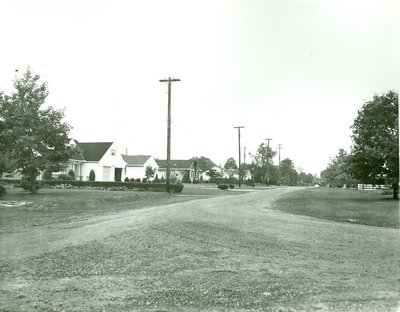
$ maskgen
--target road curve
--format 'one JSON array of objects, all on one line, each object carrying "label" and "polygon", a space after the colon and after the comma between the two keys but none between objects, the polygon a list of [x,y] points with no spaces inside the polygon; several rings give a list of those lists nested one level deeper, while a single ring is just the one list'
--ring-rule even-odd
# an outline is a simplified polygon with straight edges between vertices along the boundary
[{"label": "road curve", "polygon": [[295,188],[282,187],[251,192],[246,194],[208,198],[136,210],[126,211],[120,213],[94,217],[69,223],[59,223],[38,227],[34,227],[18,233],[7,234],[0,234],[0,260],[7,260],[38,255],[45,252],[58,250],[68,246],[74,246],[97,240],[101,240],[110,235],[143,227],[147,227],[177,219],[218,222],[222,224],[239,222],[238,226],[243,227],[248,226],[253,229],[254,221],[267,214],[277,216],[276,212],[265,210],[274,201],[285,194],[301,189]]}]

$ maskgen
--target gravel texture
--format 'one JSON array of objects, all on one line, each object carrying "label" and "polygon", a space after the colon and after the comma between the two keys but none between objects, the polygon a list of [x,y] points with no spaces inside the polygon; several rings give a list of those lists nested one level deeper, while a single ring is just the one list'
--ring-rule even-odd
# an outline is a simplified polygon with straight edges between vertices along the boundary
[{"label": "gravel texture", "polygon": [[0,235],[1,258],[0,311],[386,311],[396,311],[400,300],[399,247],[397,230],[352,224],[344,224],[293,215],[269,209],[273,201],[297,188],[278,188],[239,195],[199,199],[180,203],[97,216],[66,223],[56,223]]}]

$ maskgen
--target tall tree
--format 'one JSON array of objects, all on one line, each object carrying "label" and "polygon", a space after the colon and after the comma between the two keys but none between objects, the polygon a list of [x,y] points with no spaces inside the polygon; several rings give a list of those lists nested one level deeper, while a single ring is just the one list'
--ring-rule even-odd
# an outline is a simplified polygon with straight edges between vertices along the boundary
[{"label": "tall tree", "polygon": [[277,151],[273,151],[272,148],[268,147],[268,145],[264,143],[262,143],[258,148],[256,154],[252,155],[254,163],[258,167],[260,172],[261,172],[261,179],[263,183],[267,183],[267,178],[268,173],[271,173],[271,169],[273,164],[273,157],[275,157]]},{"label": "tall tree", "polygon": [[9,138],[5,135],[7,134],[5,122],[2,112],[5,110],[5,102],[7,98],[2,91],[0,94],[0,180],[1,180],[3,173],[14,171],[16,163],[10,156],[10,152],[7,147],[11,142],[9,142]]},{"label": "tall tree", "polygon": [[398,127],[399,123],[398,114],[398,93],[394,91],[390,91],[385,94],[379,95],[374,95],[372,100],[366,101],[358,112],[358,114],[352,126],[352,138],[353,142],[350,160],[350,168],[354,177],[358,179],[363,183],[382,183],[383,181],[390,183],[398,179],[399,173],[399,131]]},{"label": "tall tree", "polygon": [[296,185],[298,180],[298,174],[296,170],[294,168],[294,164],[292,160],[288,158],[286,158],[281,161],[280,171],[281,183],[281,184],[286,185]]},{"label": "tall tree", "polygon": [[339,149],[338,154],[333,158],[332,158],[326,169],[321,172],[321,178],[327,183],[332,186],[337,187],[343,187],[344,185],[349,186],[355,183],[354,179],[350,176],[349,171],[349,156],[344,149]]},{"label": "tall tree", "polygon": [[189,160],[196,161],[197,161],[197,164],[200,170],[204,172],[211,169],[217,165],[210,159],[206,157],[202,156],[198,157],[193,157]]},{"label": "tall tree", "polygon": [[228,158],[224,166],[225,169],[237,169],[238,167],[236,161],[233,157],[229,157],[231,158]]},{"label": "tall tree", "polygon": [[47,83],[40,83],[40,75],[36,75],[28,68],[21,78],[16,78],[13,83],[14,89],[9,97],[6,95],[1,97],[1,106],[0,116],[2,131],[1,140],[7,154],[11,159],[15,160],[16,166],[21,173],[28,178],[31,183],[31,192],[36,194],[36,177],[40,171],[46,169],[54,171],[58,171],[62,169],[70,157],[72,152],[69,142],[68,134],[71,128],[67,123],[63,122],[64,114],[64,110],[57,110],[52,107],[42,108],[48,95]]}]

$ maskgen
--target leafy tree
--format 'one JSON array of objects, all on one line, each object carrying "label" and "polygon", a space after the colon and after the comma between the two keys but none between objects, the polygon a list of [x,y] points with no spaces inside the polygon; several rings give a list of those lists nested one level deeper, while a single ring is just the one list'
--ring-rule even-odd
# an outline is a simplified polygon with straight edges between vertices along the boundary
[{"label": "leafy tree", "polygon": [[301,185],[312,185],[314,182],[314,176],[310,173],[300,172],[299,175],[299,181]]},{"label": "leafy tree", "polygon": [[286,185],[297,185],[298,178],[298,174],[296,170],[294,169],[294,165],[292,160],[288,158],[286,158],[281,161],[280,172],[281,180],[281,184]]},{"label": "leafy tree", "polygon": [[259,169],[261,176],[261,182],[264,183],[269,184],[271,180],[271,173],[273,165],[273,160],[272,160],[276,155],[276,151],[273,151],[267,144],[263,143],[258,147],[256,154],[252,156],[255,164],[260,170]]},{"label": "leafy tree", "polygon": [[231,158],[228,158],[224,166],[225,169],[237,169],[238,167],[236,161],[233,157],[229,157]]},{"label": "leafy tree", "polygon": [[332,186],[337,187],[342,187],[345,185],[350,186],[356,183],[349,173],[349,156],[344,149],[339,149],[338,154],[333,158],[332,158],[326,169],[321,172],[321,178],[327,183]]},{"label": "leafy tree", "polygon": [[193,157],[189,160],[196,161],[197,161],[197,164],[200,170],[204,172],[211,169],[217,165],[210,159],[206,157],[202,156],[198,157]]},{"label": "leafy tree", "polygon": [[150,166],[147,166],[145,170],[145,176],[147,180],[148,180],[153,177],[155,173],[155,169]]},{"label": "leafy tree", "polygon": [[372,100],[366,101],[358,112],[358,114],[352,126],[352,136],[353,144],[350,159],[350,171],[354,177],[364,183],[373,183],[373,184],[385,182],[390,183],[398,179],[399,173],[399,131],[398,127],[399,123],[398,114],[398,94],[394,91],[390,91],[385,94],[379,95],[374,95]]},{"label": "leafy tree", "polygon": [[45,101],[48,95],[47,83],[39,83],[40,77],[36,75],[28,68],[21,78],[16,78],[13,83],[14,89],[10,96],[5,95],[1,97],[1,106],[0,117],[2,130],[1,143],[5,149],[7,157],[15,160],[15,167],[25,176],[30,178],[28,180],[31,184],[31,192],[36,194],[36,177],[41,170],[48,169],[55,171],[61,171],[72,154],[72,149],[68,144],[69,141],[68,134],[71,128],[68,124],[63,122],[64,115],[64,111],[54,109],[53,107],[41,108]]},{"label": "leafy tree", "polygon": [[210,178],[210,182],[215,183],[220,179],[222,178],[222,173],[219,171],[215,169],[210,169],[206,172],[207,174]]},{"label": "leafy tree", "polygon": [[4,115],[3,111],[7,108],[6,107],[5,103],[7,99],[3,92],[0,92],[0,181],[4,172],[11,172],[16,169],[16,162],[12,159],[10,155],[10,150],[6,147],[11,143],[10,138],[6,136],[7,131],[6,130],[6,126],[5,121],[3,115]]}]

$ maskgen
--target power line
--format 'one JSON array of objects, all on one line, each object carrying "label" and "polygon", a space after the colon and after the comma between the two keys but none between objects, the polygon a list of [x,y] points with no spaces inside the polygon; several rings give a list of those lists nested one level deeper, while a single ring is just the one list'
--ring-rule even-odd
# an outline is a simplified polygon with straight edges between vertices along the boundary
[{"label": "power line", "polygon": [[163,82],[167,82],[168,84],[168,108],[167,129],[167,159],[166,178],[166,191],[170,193],[170,162],[171,142],[171,83],[174,82],[180,81],[180,79],[172,78],[169,77],[168,79],[162,79],[158,81]]}]

